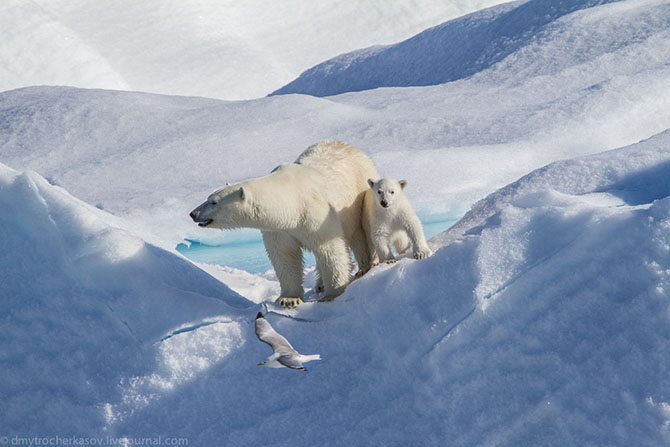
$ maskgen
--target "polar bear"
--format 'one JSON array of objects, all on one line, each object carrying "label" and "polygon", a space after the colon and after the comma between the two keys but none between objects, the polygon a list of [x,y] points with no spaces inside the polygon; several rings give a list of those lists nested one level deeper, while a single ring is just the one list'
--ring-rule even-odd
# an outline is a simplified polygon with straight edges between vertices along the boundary
[{"label": "polar bear", "polygon": [[393,247],[400,256],[408,250],[411,242],[414,258],[421,259],[428,257],[433,254],[426,241],[421,223],[404,193],[404,189],[407,184],[405,180],[398,181],[393,179],[387,178],[376,181],[371,178],[368,181],[369,188],[366,192],[364,199],[362,221],[368,242],[371,255],[371,267],[381,262],[394,262]]},{"label": "polar bear", "polygon": [[279,166],[268,175],[225,187],[211,194],[207,200],[190,213],[191,218],[202,227],[226,229],[253,228],[261,230],[266,251],[279,279],[281,292],[277,302],[284,307],[293,307],[303,302],[303,263],[302,248],[314,252],[319,278],[317,288],[323,287],[325,294],[323,300],[331,300],[343,292],[350,280],[352,266],[349,249],[351,249],[362,272],[370,268],[370,253],[361,222],[363,197],[368,187],[367,178],[379,176],[372,159],[358,149],[346,143],[324,140],[306,149],[294,163]]}]

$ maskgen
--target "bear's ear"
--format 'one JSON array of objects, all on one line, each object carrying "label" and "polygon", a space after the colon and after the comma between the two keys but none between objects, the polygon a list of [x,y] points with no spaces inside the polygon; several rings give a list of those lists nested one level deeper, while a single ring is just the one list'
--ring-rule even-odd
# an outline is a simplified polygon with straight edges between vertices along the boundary
[{"label": "bear's ear", "polygon": [[408,182],[405,180],[400,180],[399,183],[402,189],[404,190],[404,189]]},{"label": "bear's ear", "polygon": [[376,182],[372,179],[368,179],[367,181],[370,188],[374,187],[374,185]]},{"label": "bear's ear", "polygon": [[241,187],[238,193],[241,200],[246,200],[246,199],[248,195],[245,191],[244,187]]}]

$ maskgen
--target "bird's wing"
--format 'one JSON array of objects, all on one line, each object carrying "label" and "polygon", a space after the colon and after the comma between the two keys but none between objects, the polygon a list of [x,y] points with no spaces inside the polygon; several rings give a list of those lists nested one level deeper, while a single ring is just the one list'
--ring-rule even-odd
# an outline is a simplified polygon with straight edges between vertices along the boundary
[{"label": "bird's wing", "polygon": [[263,342],[271,346],[274,351],[279,353],[282,355],[293,355],[297,353],[288,341],[283,336],[276,332],[266,319],[265,319],[259,311],[255,321],[255,331],[258,338]]},{"label": "bird's wing", "polygon": [[280,355],[277,360],[281,364],[288,368],[300,370],[305,370],[305,368],[299,360],[296,355]]}]

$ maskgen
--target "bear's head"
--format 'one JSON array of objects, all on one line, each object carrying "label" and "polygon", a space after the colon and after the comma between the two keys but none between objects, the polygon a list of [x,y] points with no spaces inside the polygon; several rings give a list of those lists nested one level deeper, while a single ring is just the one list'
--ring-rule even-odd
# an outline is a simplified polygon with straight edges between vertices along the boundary
[{"label": "bear's head", "polygon": [[377,199],[375,203],[379,204],[382,208],[390,208],[395,200],[403,191],[407,183],[405,180],[398,181],[390,178],[384,178],[377,181],[368,178],[368,183]]},{"label": "bear's head", "polygon": [[207,200],[192,211],[189,216],[202,227],[226,229],[240,228],[249,226],[250,219],[252,215],[253,209],[249,194],[243,185],[238,184],[228,186],[210,195]]}]

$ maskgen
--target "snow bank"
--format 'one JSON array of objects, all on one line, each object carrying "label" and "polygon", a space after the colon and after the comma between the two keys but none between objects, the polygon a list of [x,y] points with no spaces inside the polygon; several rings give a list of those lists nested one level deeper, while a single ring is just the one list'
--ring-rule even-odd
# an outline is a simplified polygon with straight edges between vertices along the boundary
[{"label": "snow bank", "polygon": [[[2,403],[2,436],[84,435],[102,432],[112,414],[122,414],[131,402],[134,409],[141,402],[150,402],[156,393],[189,380],[203,370],[214,365],[241,345],[239,314],[252,304],[187,261],[147,243],[126,229],[122,221],[76,199],[33,172],[18,173],[0,164],[0,269],[2,273],[0,292],[3,344],[0,393]],[[185,352],[183,340],[189,340],[189,352]]]},{"label": "snow bank", "polygon": [[438,23],[504,1],[494,0],[427,2],[411,0],[388,2],[381,0],[370,1],[330,0],[317,3],[294,0],[270,3],[260,0],[237,2],[207,2],[172,0],[117,1],[113,5],[83,0],[3,0],[0,9],[0,91],[33,85],[67,85],[88,88],[134,90],[177,95],[191,95],[231,99],[253,98],[263,96],[291,80],[306,68],[343,52],[370,45],[397,42]]},{"label": "snow bank", "polygon": [[273,94],[303,93],[318,96],[326,96],[378,88],[434,85],[470,77],[502,62],[505,71],[511,63],[527,77],[553,74],[588,61],[598,60],[606,65],[598,68],[603,71],[617,65],[611,64],[622,52],[627,55],[627,62],[617,69],[623,69],[638,63],[651,64],[667,53],[668,32],[665,18],[669,13],[667,2],[646,0],[609,3],[601,0],[571,0],[558,3],[524,0],[497,6],[446,22],[398,44],[369,48],[342,55],[313,67]]},{"label": "snow bank", "polygon": [[482,225],[502,208],[520,197],[538,189],[552,189],[558,193],[566,195],[598,198],[602,200],[609,196],[613,205],[626,204],[632,206],[649,203],[670,195],[670,178],[666,175],[670,144],[670,129],[662,133],[632,146],[605,152],[595,155],[556,162],[532,172],[506,187],[499,190],[473,205],[472,209],[453,227],[432,239],[433,243],[439,246],[447,243],[451,240],[462,236],[472,229]]}]

